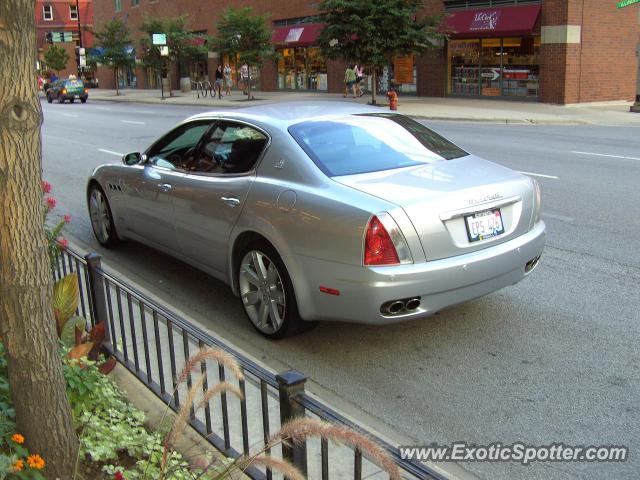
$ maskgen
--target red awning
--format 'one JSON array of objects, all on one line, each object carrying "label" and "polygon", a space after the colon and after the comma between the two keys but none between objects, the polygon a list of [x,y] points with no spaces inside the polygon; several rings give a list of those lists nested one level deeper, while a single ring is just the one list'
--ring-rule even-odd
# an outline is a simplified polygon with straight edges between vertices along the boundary
[{"label": "red awning", "polygon": [[188,44],[186,45],[195,46],[202,46],[206,44],[206,39],[202,37],[193,37],[192,39],[186,42]]},{"label": "red awning", "polygon": [[447,27],[454,32],[449,35],[453,38],[503,37],[508,36],[520,36],[532,34],[541,9],[539,5],[496,8],[459,11],[452,14],[445,22]]},{"label": "red awning", "polygon": [[277,45],[292,46],[307,46],[315,44],[316,41],[320,33],[324,27],[324,24],[302,24],[292,26],[280,27],[275,29],[272,36],[272,43]]}]

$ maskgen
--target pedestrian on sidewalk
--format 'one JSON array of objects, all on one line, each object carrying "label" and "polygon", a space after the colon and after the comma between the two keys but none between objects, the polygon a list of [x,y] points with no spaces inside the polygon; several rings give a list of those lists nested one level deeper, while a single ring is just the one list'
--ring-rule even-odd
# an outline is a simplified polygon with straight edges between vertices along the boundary
[{"label": "pedestrian on sidewalk", "polygon": [[222,98],[221,92],[223,84],[223,74],[222,65],[218,64],[215,74],[215,89],[217,92],[219,100],[220,99]]},{"label": "pedestrian on sidewalk", "polygon": [[227,62],[223,70],[224,80],[224,84],[226,95],[231,95],[232,81],[232,71],[230,66]]},{"label": "pedestrian on sidewalk", "polygon": [[356,74],[354,68],[350,65],[348,65],[345,74],[345,92],[343,96],[345,99],[351,89],[354,98],[356,98],[355,84],[356,80]]},{"label": "pedestrian on sidewalk", "polygon": [[354,67],[354,70],[356,75],[355,88],[356,94],[359,98],[360,97],[365,93],[362,89],[362,84],[364,73],[364,69],[362,65],[357,65],[357,63]]},{"label": "pedestrian on sidewalk", "polygon": [[248,88],[250,79],[249,78],[249,69],[247,64],[246,62],[241,66],[240,73],[242,84],[243,92],[244,94],[248,94]]}]

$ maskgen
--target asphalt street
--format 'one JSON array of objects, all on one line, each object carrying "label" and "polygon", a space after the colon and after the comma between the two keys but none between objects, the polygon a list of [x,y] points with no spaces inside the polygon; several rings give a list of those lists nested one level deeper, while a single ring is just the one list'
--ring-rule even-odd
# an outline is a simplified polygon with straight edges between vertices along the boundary
[{"label": "asphalt street", "polygon": [[547,225],[548,243],[537,271],[517,285],[442,312],[429,319],[386,327],[325,323],[304,335],[276,342],[263,339],[250,327],[237,300],[225,285],[176,260],[138,244],[126,244],[114,252],[101,248],[93,236],[85,204],[86,181],[95,165],[119,161],[122,153],[141,150],[183,118],[203,110],[193,107],[98,102],[85,104],[43,105],[44,178],[53,184],[59,214],[70,213],[74,219],[65,232],[77,245],[102,253],[106,263],[198,322],[276,370],[294,368],[310,375],[310,389],[331,403],[382,431],[400,443],[420,445],[458,441],[479,444],[522,442],[535,445],[627,445],[631,457],[624,463],[535,463],[526,467],[515,463],[462,463],[461,467],[485,479],[637,478],[640,467],[640,256],[640,126],[582,125],[578,126],[508,125],[450,122],[427,122],[430,126],[472,153],[535,176],[543,190],[543,218]]}]

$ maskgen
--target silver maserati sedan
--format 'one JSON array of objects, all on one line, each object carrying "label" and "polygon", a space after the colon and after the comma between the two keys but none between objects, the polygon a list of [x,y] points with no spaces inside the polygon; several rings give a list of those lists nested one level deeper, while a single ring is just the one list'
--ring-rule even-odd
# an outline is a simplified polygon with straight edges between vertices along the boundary
[{"label": "silver maserati sedan", "polygon": [[282,103],[195,115],[179,124],[144,151],[126,154],[120,164],[101,165],[93,173],[87,185],[87,202],[94,232],[101,245],[112,246],[125,239],[137,241],[176,257],[229,284],[255,329],[272,338],[288,336],[325,320],[380,324],[423,318],[442,309],[518,283],[536,267],[545,243],[545,226],[540,217],[540,188],[535,180],[471,154],[409,117],[371,107],[330,101]]}]

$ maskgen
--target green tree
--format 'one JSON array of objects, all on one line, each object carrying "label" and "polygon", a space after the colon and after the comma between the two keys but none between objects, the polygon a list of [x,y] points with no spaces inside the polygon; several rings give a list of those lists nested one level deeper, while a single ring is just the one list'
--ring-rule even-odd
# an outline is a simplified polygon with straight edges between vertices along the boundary
[{"label": "green tree", "polygon": [[378,72],[397,55],[418,54],[439,45],[446,35],[440,31],[443,16],[427,16],[419,14],[424,4],[422,0],[378,0],[374,2],[367,0],[323,0],[319,7],[322,20],[326,25],[319,38],[319,43],[324,56],[333,59],[339,58],[351,62],[356,61],[371,68],[373,86],[371,103],[376,104],[376,89]]},{"label": "green tree", "polygon": [[96,41],[97,46],[102,48],[103,52],[99,60],[100,62],[113,70],[117,95],[119,95],[118,69],[122,68],[126,68],[134,65],[134,56],[127,52],[127,48],[131,46],[132,42],[131,35],[125,23],[116,18],[105,24],[101,30],[95,32]]},{"label": "green tree", "polygon": [[[144,34],[140,41],[142,64],[165,77],[173,66],[177,65],[180,73],[185,72],[187,63],[208,52],[208,46],[198,44],[195,40],[203,36],[192,33],[188,28],[188,15],[182,15],[176,18],[165,18],[145,17],[141,29]],[[161,56],[159,45],[153,45],[151,36],[155,33],[165,33],[169,55]],[[169,91],[171,96],[171,81],[169,76]],[[209,39],[205,36],[205,40]]]},{"label": "green tree", "polygon": [[67,63],[69,59],[69,56],[67,52],[64,48],[53,45],[45,51],[44,56],[44,60],[48,67],[54,70],[59,73],[62,70],[66,68]]},{"label": "green tree", "polygon": [[[246,62],[251,73],[251,67],[260,65],[266,60],[274,56],[274,51],[271,42],[271,32],[267,26],[267,16],[255,15],[250,7],[233,8],[229,7],[223,11],[217,24],[217,32],[216,43],[219,50],[233,58],[240,58],[241,62]],[[248,99],[252,99],[251,90],[251,83],[250,81],[247,90]]]},{"label": "green tree", "polygon": [[5,346],[8,365],[8,376],[18,431],[24,436],[30,452],[40,454],[46,461],[45,474],[47,478],[72,479],[78,448],[78,439],[74,428],[64,380],[52,307],[52,278],[43,223],[41,176],[42,159],[41,138],[42,111],[37,93],[36,68],[36,30],[33,0],[0,1],[0,119],[0,233],[0,335]]}]

